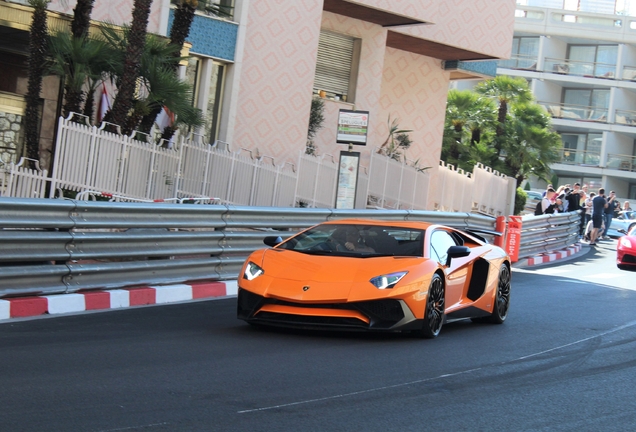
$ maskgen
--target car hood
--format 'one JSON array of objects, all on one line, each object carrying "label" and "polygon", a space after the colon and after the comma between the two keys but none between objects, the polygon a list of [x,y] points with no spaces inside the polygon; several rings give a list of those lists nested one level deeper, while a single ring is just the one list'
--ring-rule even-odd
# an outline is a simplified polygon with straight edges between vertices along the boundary
[{"label": "car hood", "polygon": [[[310,255],[292,251],[278,250],[267,250],[263,255],[262,266],[265,277],[258,278],[266,285],[264,295],[294,301],[351,301],[364,299],[373,296],[377,296],[380,291],[369,282],[373,277],[398,271],[410,271],[409,280],[416,276],[412,273],[421,273],[421,265],[426,259],[418,257],[380,257],[366,258],[314,255]],[[417,267],[419,272],[413,272]]]}]

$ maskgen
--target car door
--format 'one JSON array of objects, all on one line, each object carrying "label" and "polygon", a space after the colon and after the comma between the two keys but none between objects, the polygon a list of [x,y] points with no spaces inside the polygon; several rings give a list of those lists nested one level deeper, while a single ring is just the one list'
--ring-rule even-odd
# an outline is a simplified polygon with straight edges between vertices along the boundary
[{"label": "car door", "polygon": [[446,231],[441,229],[437,229],[431,234],[430,241],[430,250],[431,258],[436,260],[443,266],[446,276],[445,309],[452,310],[459,307],[467,281],[468,267],[467,263],[470,258],[455,259],[451,260],[450,266],[446,266],[448,255],[447,251],[452,246],[458,245],[454,238]]}]

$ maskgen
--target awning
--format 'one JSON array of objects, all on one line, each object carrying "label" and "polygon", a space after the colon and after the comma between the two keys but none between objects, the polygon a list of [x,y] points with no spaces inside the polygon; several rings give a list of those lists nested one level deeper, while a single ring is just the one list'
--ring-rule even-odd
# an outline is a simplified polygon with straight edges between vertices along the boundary
[{"label": "awning", "polygon": [[408,25],[426,24],[425,22],[414,18],[400,15],[384,10],[376,9],[345,0],[324,0],[323,10],[340,15],[373,23],[386,27]]}]

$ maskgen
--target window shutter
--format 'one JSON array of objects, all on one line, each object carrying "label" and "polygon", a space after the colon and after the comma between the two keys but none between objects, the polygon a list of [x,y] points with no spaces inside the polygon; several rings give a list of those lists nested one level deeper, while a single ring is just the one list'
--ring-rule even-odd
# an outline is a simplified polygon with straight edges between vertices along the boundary
[{"label": "window shutter", "polygon": [[314,89],[345,96],[349,93],[349,86],[354,49],[354,38],[333,33],[326,31],[321,31],[319,43],[315,78],[314,85]]}]

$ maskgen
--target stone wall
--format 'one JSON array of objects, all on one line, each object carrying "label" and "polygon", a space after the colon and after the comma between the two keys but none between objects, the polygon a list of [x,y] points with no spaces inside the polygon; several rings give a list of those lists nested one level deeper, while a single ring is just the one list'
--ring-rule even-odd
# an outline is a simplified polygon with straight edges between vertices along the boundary
[{"label": "stone wall", "polygon": [[0,111],[0,160],[4,163],[17,163],[22,150],[22,136],[21,129],[23,116],[17,114],[7,113]]}]

